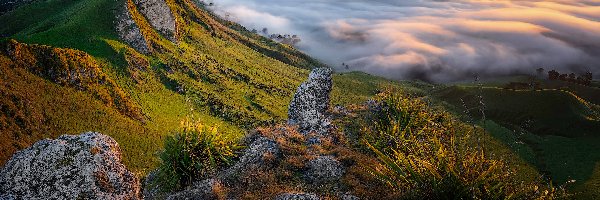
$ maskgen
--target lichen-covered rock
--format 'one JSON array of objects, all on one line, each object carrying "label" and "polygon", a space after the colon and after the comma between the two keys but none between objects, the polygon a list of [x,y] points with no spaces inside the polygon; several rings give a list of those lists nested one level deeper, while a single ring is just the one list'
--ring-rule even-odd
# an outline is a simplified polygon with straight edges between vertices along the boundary
[{"label": "lichen-covered rock", "polygon": [[209,179],[202,181],[195,184],[189,189],[170,195],[165,199],[169,200],[201,200],[218,199],[218,194],[221,187],[221,183],[217,180],[213,179]]},{"label": "lichen-covered rock", "polygon": [[340,196],[340,199],[343,200],[360,200],[360,198],[353,195],[348,194],[344,194]]},{"label": "lichen-covered rock", "polygon": [[306,164],[307,170],[305,174],[305,177],[309,182],[318,183],[336,182],[343,176],[344,170],[340,162],[336,160],[333,156],[319,156],[316,158],[311,160]]},{"label": "lichen-covered rock", "polygon": [[116,141],[109,137],[99,133],[89,132],[81,135],[64,135],[55,140],[47,139],[38,142],[26,149],[18,152],[10,159],[0,171],[0,197],[14,197],[18,199],[140,199],[140,185],[138,180],[121,162],[121,155],[119,147]]},{"label": "lichen-covered rock", "polygon": [[317,195],[309,193],[283,193],[285,194],[281,194],[276,197],[275,200],[320,200],[320,199]]},{"label": "lichen-covered rock", "polygon": [[327,117],[327,112],[329,105],[329,97],[332,87],[332,70],[328,68],[316,68],[310,74],[308,80],[300,85],[290,105],[288,113],[288,124],[293,125],[298,125],[300,131],[305,134],[313,131],[321,135],[326,135],[331,125],[331,120]]},{"label": "lichen-covered rock", "polygon": [[141,12],[151,25],[151,26],[168,39],[174,42],[176,41],[176,22],[174,17],[169,7],[164,0],[134,0],[135,3],[139,11]]},{"label": "lichen-covered rock", "polygon": [[136,50],[147,55],[150,51],[148,45],[148,43],[142,34],[140,29],[136,23],[133,19],[129,10],[125,2],[118,10],[117,8],[115,15],[116,15],[115,26],[117,32],[120,38]]},{"label": "lichen-covered rock", "polygon": [[226,179],[252,169],[266,167],[271,163],[264,158],[274,158],[278,157],[280,151],[278,144],[274,141],[265,137],[259,137],[254,139],[248,147],[243,153],[238,161],[232,166],[221,173],[219,177]]}]

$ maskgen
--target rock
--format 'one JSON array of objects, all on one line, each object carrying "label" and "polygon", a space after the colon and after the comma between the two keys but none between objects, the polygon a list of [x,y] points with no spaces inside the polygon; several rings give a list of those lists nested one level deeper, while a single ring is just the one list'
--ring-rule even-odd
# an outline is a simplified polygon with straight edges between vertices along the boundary
[{"label": "rock", "polygon": [[159,199],[164,199],[164,193],[161,192],[161,189],[159,185],[153,184],[157,177],[158,173],[158,169],[149,173],[146,177],[144,181],[143,194],[144,199],[148,200]]},{"label": "rock", "polygon": [[10,195],[4,195],[0,194],[0,200],[15,200],[16,198],[14,196]]},{"label": "rock", "polygon": [[171,195],[166,198],[168,200],[199,200],[218,199],[218,192],[221,186],[220,182],[214,179],[208,179],[194,184],[191,189],[188,189]]},{"label": "rock", "polygon": [[151,25],[151,26],[168,39],[176,43],[176,24],[175,19],[169,7],[164,0],[134,0],[135,3],[138,9],[144,16],[148,21]]},{"label": "rock", "polygon": [[115,14],[116,16],[115,27],[120,39],[124,41],[136,50],[144,54],[148,54],[150,51],[148,45],[148,43],[142,34],[141,31],[136,23],[133,19],[125,1],[125,3],[118,8]]},{"label": "rock", "polygon": [[336,160],[333,156],[320,156],[312,160],[311,160],[306,164],[307,170],[305,174],[305,178],[310,182],[315,183],[322,183],[335,182],[339,180],[344,174],[344,170],[340,162]]},{"label": "rock", "polygon": [[141,188],[138,180],[121,162],[121,155],[119,146],[115,140],[100,133],[89,132],[79,135],[64,135],[55,140],[45,139],[24,150],[17,152],[5,165],[0,171],[0,196],[11,196],[17,199],[140,199],[140,192]]},{"label": "rock", "polygon": [[[21,6],[29,4],[35,0],[7,0],[5,1],[0,1],[0,15],[2,15],[16,9],[17,8]],[[0,199],[2,199],[1,197]]]},{"label": "rock", "polygon": [[283,193],[285,194],[281,194],[276,197],[275,200],[320,200],[320,199],[317,195],[309,193]]},{"label": "rock", "polygon": [[264,159],[270,155],[274,157],[272,158],[277,158],[280,152],[278,144],[274,141],[270,139],[263,137],[258,137],[253,141],[243,153],[238,161],[232,166],[219,175],[220,178],[226,179],[244,172],[250,169],[257,168],[266,167],[270,165],[269,161]]},{"label": "rock", "polygon": [[360,198],[353,195],[348,194],[344,194],[340,196],[340,199],[343,200],[360,200]]},{"label": "rock", "polygon": [[331,125],[331,122],[327,115],[327,111],[329,106],[329,97],[332,87],[332,70],[328,68],[316,68],[310,74],[308,80],[299,86],[290,105],[288,113],[288,124],[293,125],[298,125],[300,132],[306,134],[314,131],[315,132],[321,135],[326,135],[328,132]]}]

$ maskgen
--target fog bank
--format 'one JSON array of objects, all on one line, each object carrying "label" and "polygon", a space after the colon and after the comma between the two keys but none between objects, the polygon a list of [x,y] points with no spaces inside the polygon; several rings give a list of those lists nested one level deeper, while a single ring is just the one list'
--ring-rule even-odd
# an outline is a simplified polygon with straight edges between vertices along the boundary
[{"label": "fog bank", "polygon": [[[524,73],[533,74],[537,68],[554,69],[564,72],[582,73],[590,70],[597,79],[600,74],[600,0],[512,1],[501,1],[439,0],[435,1],[417,0],[245,0],[217,0],[211,8],[219,14],[252,29],[261,30],[266,27],[270,33],[299,35],[302,41],[296,45],[301,50],[325,62],[339,71],[362,71],[394,79],[419,79],[444,82],[464,79],[476,74],[483,76],[495,76]],[[342,63],[349,65],[347,69]]]}]

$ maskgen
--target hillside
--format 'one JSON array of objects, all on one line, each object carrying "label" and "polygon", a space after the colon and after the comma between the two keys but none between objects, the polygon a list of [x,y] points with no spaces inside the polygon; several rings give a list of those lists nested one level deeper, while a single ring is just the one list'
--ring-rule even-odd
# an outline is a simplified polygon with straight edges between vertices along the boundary
[{"label": "hillside", "polygon": [[[509,81],[482,82],[480,87],[475,84],[459,84],[441,87],[431,93],[431,98],[442,103],[447,108],[458,114],[463,116],[464,120],[474,120],[487,130],[492,136],[506,144],[523,159],[535,166],[543,174],[551,178],[558,183],[563,183],[572,179],[577,181],[575,185],[578,191],[584,191],[582,199],[593,198],[586,196],[596,190],[597,185],[591,184],[598,181],[598,163],[600,159],[595,152],[600,152],[597,144],[600,140],[600,115],[600,107],[592,102],[597,101],[593,96],[598,88],[580,86],[575,84],[546,81],[543,86],[550,88],[539,90],[514,90],[498,87]],[[479,109],[481,109],[480,94],[485,108],[485,122]],[[464,114],[466,108],[470,109],[468,114]]]},{"label": "hillside", "polygon": [[[280,122],[286,117],[288,104],[297,86],[308,73],[307,69],[324,65],[289,46],[283,45],[251,33],[238,25],[218,18],[203,8],[202,4],[191,1],[166,1],[177,22],[177,41],[173,42],[154,29],[133,1],[77,1],[51,0],[34,2],[1,16],[0,34],[11,36],[2,40],[2,102],[3,113],[2,140],[0,161],[5,162],[14,152],[27,146],[40,139],[67,133],[74,134],[91,130],[108,133],[124,146],[125,164],[137,173],[144,174],[155,167],[158,161],[154,155],[162,146],[162,137],[178,129],[183,119],[199,119],[208,124],[219,124],[225,132],[240,137],[252,127]],[[389,81],[365,75],[355,74],[364,78],[360,80],[350,80],[344,75],[337,75],[334,102],[343,103],[364,101],[374,93],[379,83],[389,85]],[[151,47],[151,51],[144,54],[120,39],[115,23],[119,8],[128,5],[130,12],[143,37]],[[339,87],[351,82],[355,86],[363,86],[361,90],[350,87]],[[105,77],[107,83],[96,81],[96,77]],[[351,91],[353,95],[342,95]]]},{"label": "hillside", "polygon": [[[142,181],[161,180],[161,170],[169,169],[169,155],[198,149],[183,151],[179,139],[207,134],[211,137],[191,140],[194,146],[198,140],[209,140],[208,160],[197,156],[171,163],[190,162],[197,173],[185,180],[177,174],[167,174],[166,188],[169,195],[184,197],[192,181],[208,181],[210,188],[217,186],[202,173],[207,161],[224,165],[210,169],[230,188],[225,191],[236,197],[255,199],[273,198],[283,192],[306,191],[333,199],[350,193],[365,198],[417,198],[422,193],[428,197],[531,198],[550,199],[560,196],[563,188],[550,185],[541,175],[550,176],[559,186],[571,179],[577,179],[576,191],[583,191],[583,198],[593,198],[600,175],[597,163],[600,158],[589,152],[598,152],[600,109],[597,103],[598,90],[547,82],[553,89],[538,91],[506,90],[498,87],[505,83],[490,83],[482,88],[466,84],[445,85],[413,81],[393,81],[360,72],[326,74],[328,66],[288,45],[276,42],[247,30],[241,25],[222,19],[207,9],[201,1],[191,0],[39,0],[17,2],[0,15],[0,167],[8,162],[13,154],[43,139],[84,133],[114,138],[122,152],[112,147],[101,150],[122,157],[123,165]],[[465,106],[477,111],[479,94],[486,100],[485,119],[476,112],[464,114]],[[320,185],[321,174],[336,176]],[[58,157],[54,166],[71,165]],[[173,177],[182,178],[177,184],[168,185]],[[212,157],[215,149],[222,154],[219,160]],[[409,169],[410,175],[398,169],[399,165]],[[327,83],[310,83],[318,78]],[[258,155],[255,148],[268,153]],[[317,178],[305,178],[311,174]]]}]

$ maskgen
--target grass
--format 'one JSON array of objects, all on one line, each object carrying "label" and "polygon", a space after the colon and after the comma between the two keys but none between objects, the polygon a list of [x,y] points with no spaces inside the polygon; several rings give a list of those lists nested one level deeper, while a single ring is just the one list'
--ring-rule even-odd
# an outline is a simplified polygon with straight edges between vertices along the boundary
[{"label": "grass", "polygon": [[[6,51],[0,55],[0,132],[0,161],[5,162],[15,151],[22,149],[43,138],[53,138],[63,134],[77,134],[87,131],[97,131],[110,135],[121,145],[125,165],[142,177],[160,164],[157,154],[163,147],[163,138],[181,128],[180,121],[190,118],[208,124],[218,124],[221,132],[237,137],[258,126],[267,126],[283,122],[287,114],[287,106],[296,88],[308,75],[309,68],[326,66],[289,46],[279,44],[250,32],[237,24],[220,19],[189,0],[167,0],[168,5],[173,9],[178,23],[179,42],[172,43],[159,35],[136,10],[132,10],[133,17],[155,51],[149,55],[139,54],[118,39],[113,26],[114,10],[126,1],[78,0],[49,0],[35,2],[1,16],[0,34],[24,43],[50,45],[52,49],[64,52],[83,52],[98,64],[98,73],[113,81],[110,88],[117,88],[140,109],[142,119],[130,116],[118,106],[109,105],[94,89],[82,90],[35,72],[23,63],[15,65]],[[482,125],[495,136],[481,135],[483,142],[491,149],[490,158],[507,160],[507,164],[519,168],[517,174],[525,180],[534,180],[537,172],[530,165],[537,165],[537,156],[532,157],[531,152],[542,151],[548,154],[546,168],[555,176],[588,179],[577,191],[586,191],[583,196],[597,192],[598,169],[595,157],[585,153],[598,151],[595,147],[598,107],[585,102],[595,100],[595,93],[584,94],[577,89],[570,90],[575,96],[560,90],[538,91],[508,91],[486,88],[484,94],[491,118],[497,124],[487,123]],[[411,94],[425,100],[448,101],[444,103],[457,113],[461,113],[459,98],[474,99],[473,87],[449,87],[414,81],[395,82],[357,72],[334,75],[334,87],[331,98],[334,105],[360,104],[381,91],[391,89]],[[522,139],[505,133],[518,128],[524,121],[536,119],[526,130],[532,133],[525,138],[537,142],[537,149],[522,144],[510,146],[512,142]],[[344,182],[355,190],[372,195],[377,193],[356,179],[368,180],[357,166],[350,170],[352,178],[346,177]],[[349,154],[349,162],[373,163],[362,155]],[[57,66],[40,66],[41,70],[52,69]],[[510,151],[511,147],[521,158],[515,157]],[[69,57],[66,63],[78,61]],[[567,165],[561,165],[561,160],[569,161]],[[506,141],[507,146],[496,141]],[[565,170],[576,169],[573,173]]]},{"label": "grass", "polygon": [[427,105],[419,100],[396,94],[383,94],[378,99],[380,108],[375,110],[372,117],[373,121],[363,128],[366,144],[377,156],[381,161],[381,166],[370,170],[373,174],[397,190],[402,191],[404,197],[411,199],[482,199],[553,199],[565,195],[562,189],[550,186],[539,188],[546,185],[534,181],[520,182],[521,178],[512,171],[520,170],[512,165],[507,165],[501,160],[493,159],[494,155],[486,154],[488,148],[479,141],[482,134],[477,134],[477,129],[463,123],[455,121],[443,111],[430,109]]},{"label": "grass", "polygon": [[[590,187],[598,175],[594,170],[599,160],[595,153],[600,151],[595,145],[598,141],[597,128],[600,124],[597,117],[597,107],[567,90],[519,91],[506,90],[490,87],[484,82],[483,94],[486,105],[486,114],[489,120],[484,123],[479,122],[494,138],[501,141],[530,165],[534,166],[543,174],[557,185],[564,184],[572,179],[577,181],[570,187],[576,194],[575,198],[585,197],[597,193],[598,189]],[[444,101],[445,105],[456,113],[463,112],[463,107],[460,102],[460,98],[466,99],[468,105],[476,105],[476,102],[470,102],[478,93],[476,87],[466,86],[451,86],[433,93],[433,98],[439,101]]]},{"label": "grass", "polygon": [[398,83],[393,81],[371,75],[361,72],[349,72],[351,73],[335,74],[333,77],[333,86],[331,94],[331,105],[337,105],[360,104],[367,101],[372,97],[381,92],[385,88],[392,88],[397,90],[401,88]]},{"label": "grass", "polygon": [[[496,88],[483,88],[482,93],[487,107],[486,111],[489,118],[499,123],[512,124],[518,126],[524,122],[529,120],[531,123],[527,130],[538,135],[558,135],[568,137],[588,136],[592,137],[597,135],[600,125],[595,107],[589,107],[578,99],[566,92],[555,90],[533,91],[515,91]],[[433,97],[444,100],[457,108],[462,109],[461,98],[465,99],[466,103],[470,105],[475,105],[474,101],[477,89],[473,87],[453,86],[437,92]],[[480,117],[475,114],[475,118]]]},{"label": "grass", "polygon": [[[112,106],[103,101],[94,90],[80,90],[69,84],[57,84],[56,80],[36,73],[23,63],[14,64],[10,55],[2,52],[2,102],[3,136],[1,162],[5,162],[11,154],[43,138],[53,138],[63,134],[77,134],[87,131],[99,131],[116,139],[122,147],[125,165],[138,174],[145,175],[159,164],[157,153],[163,146],[162,140],[170,133],[180,128],[180,120],[192,118],[208,124],[218,124],[223,132],[242,135],[257,126],[283,122],[287,115],[287,107],[297,87],[308,75],[308,68],[324,65],[292,48],[268,41],[239,28],[231,29],[234,24],[219,19],[207,11],[194,7],[192,1],[166,1],[175,11],[180,34],[178,43],[172,43],[156,33],[138,12],[132,12],[147,40],[157,49],[152,55],[139,54],[118,39],[113,26],[114,15],[113,10],[126,1],[47,0],[38,1],[1,16],[0,34],[7,35],[21,43],[51,45],[45,48],[68,52],[81,52],[98,65],[98,72],[113,82],[111,87],[119,89],[139,110],[142,119],[129,117],[116,106]],[[369,81],[375,77],[367,76],[358,82],[352,82],[353,86],[364,88],[361,97],[352,101],[361,101],[371,94],[366,88],[373,86]],[[349,86],[335,90],[340,94],[355,90]],[[350,78],[335,82],[338,86],[350,85]],[[43,65],[38,69],[45,70],[55,67]],[[31,61],[38,62],[42,58],[36,57]],[[77,61],[66,59],[67,63]],[[377,82],[391,82],[378,79]]]},{"label": "grass", "polygon": [[216,174],[216,171],[230,164],[235,156],[234,152],[241,147],[237,142],[239,135],[232,136],[226,133],[219,132],[217,126],[208,126],[195,122],[184,121],[184,126],[183,130],[165,138],[164,151],[160,152],[161,164],[157,176],[157,178],[153,184],[157,184],[162,189],[166,191],[176,190],[191,185],[194,181],[198,181]]}]

